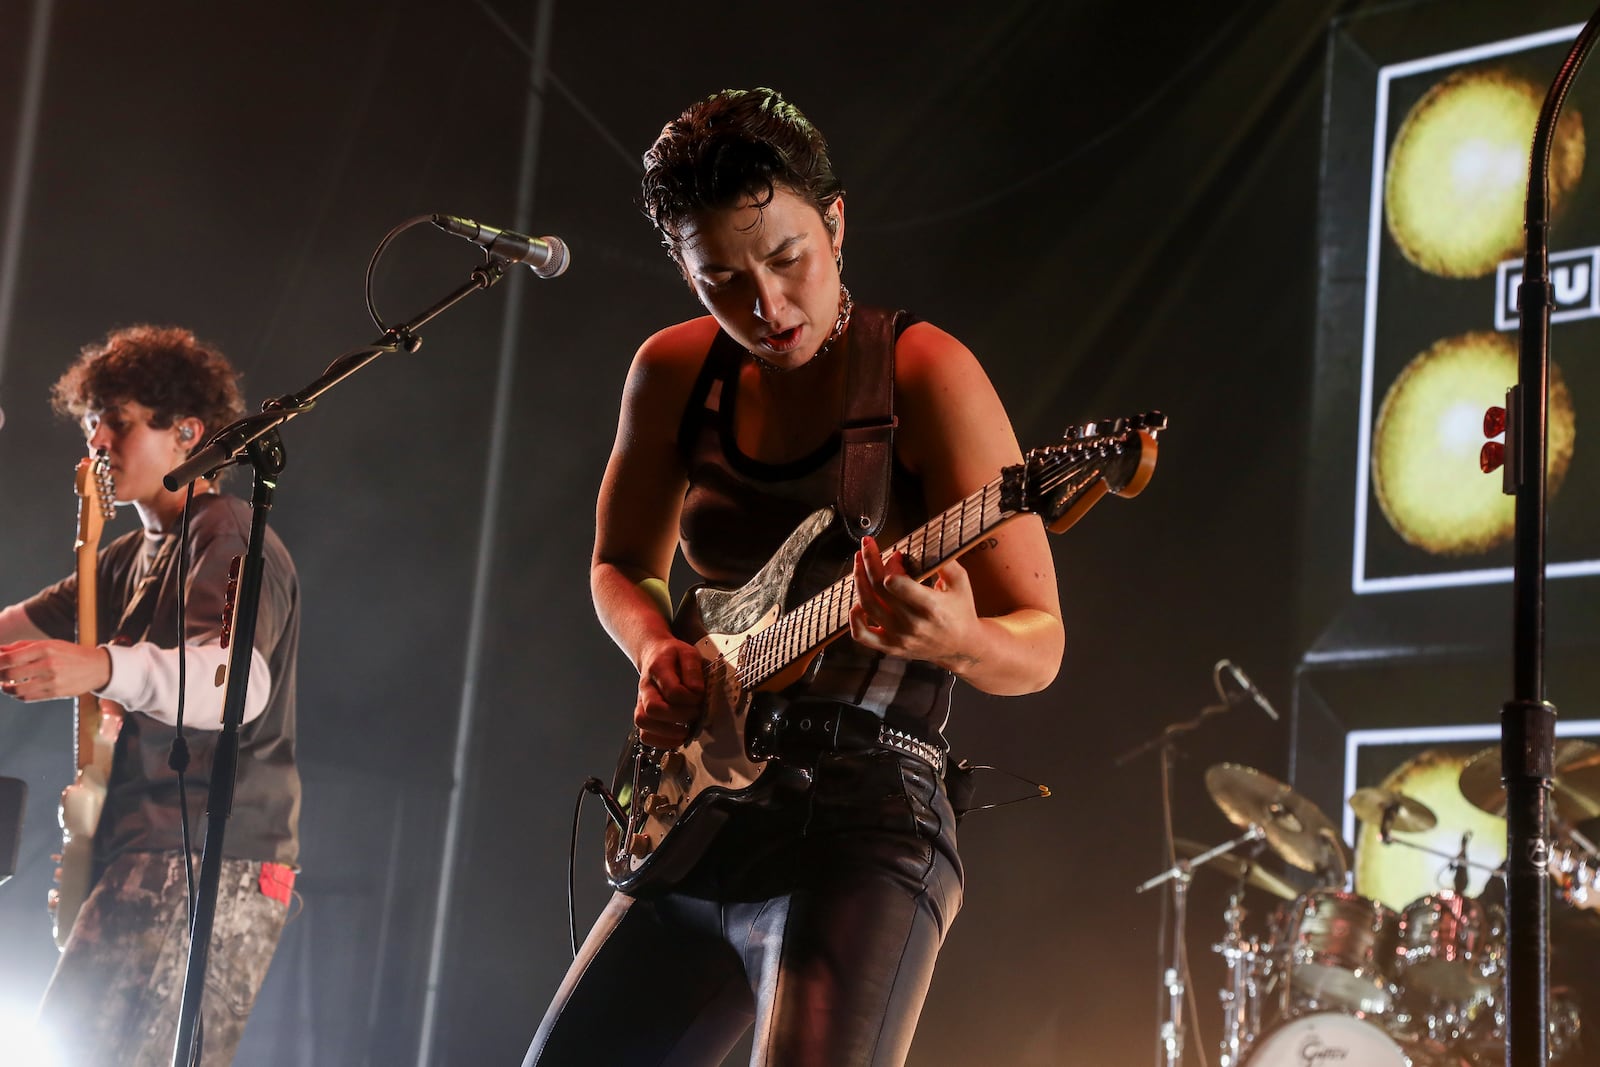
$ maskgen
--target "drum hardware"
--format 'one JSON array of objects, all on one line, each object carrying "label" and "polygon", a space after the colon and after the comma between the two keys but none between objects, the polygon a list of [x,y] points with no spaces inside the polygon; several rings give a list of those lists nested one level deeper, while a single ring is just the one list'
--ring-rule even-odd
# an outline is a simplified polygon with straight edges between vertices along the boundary
[{"label": "drum hardware", "polygon": [[1222,941],[1210,947],[1223,958],[1227,975],[1225,987],[1218,994],[1224,1013],[1219,1067],[1238,1067],[1253,1037],[1260,1032],[1262,1006],[1268,975],[1264,972],[1270,962],[1268,946],[1244,935],[1243,927],[1248,911],[1242,906],[1245,888],[1258,888],[1283,901],[1293,900],[1299,893],[1292,885],[1259,865],[1257,859],[1264,843],[1264,833],[1254,827],[1255,833],[1246,833],[1247,855],[1236,855],[1234,843],[1214,848],[1182,837],[1174,840],[1176,854],[1189,859],[1192,870],[1198,857],[1205,857],[1198,866],[1231,877],[1235,883],[1224,912],[1225,932]]},{"label": "drum hardware", "polygon": [[1168,1067],[1179,1067],[1183,1057],[1184,1023],[1183,1005],[1187,992],[1186,968],[1183,956],[1187,926],[1187,890],[1195,870],[1243,846],[1260,842],[1265,839],[1265,832],[1260,826],[1251,826],[1239,837],[1203,851],[1191,858],[1179,858],[1175,864],[1136,887],[1135,892],[1142,893],[1171,881],[1173,889],[1173,936],[1171,961],[1164,971],[1162,983],[1167,999],[1167,1019],[1163,1021],[1160,1031],[1163,1056]]},{"label": "drum hardware", "polygon": [[[1161,945],[1161,980],[1165,1017],[1159,1028],[1157,1059],[1167,1067],[1181,1067],[1183,1059],[1185,999],[1193,1005],[1193,992],[1189,987],[1186,936],[1187,889],[1193,869],[1245,843],[1253,843],[1266,837],[1260,826],[1249,826],[1246,833],[1235,841],[1178,862],[1137,889],[1140,893],[1170,881],[1172,885],[1170,909],[1167,895],[1162,895],[1162,920],[1159,926],[1163,940],[1171,933],[1171,943]],[[1187,720],[1168,724],[1157,734],[1114,758],[1114,765],[1121,767],[1146,752],[1158,752],[1164,855],[1167,862],[1173,862],[1177,852],[1173,827],[1171,776],[1179,739],[1216,715],[1223,714],[1242,701],[1227,694],[1221,681],[1224,668],[1230,668],[1253,702],[1277,718],[1263,696],[1225,659],[1213,666],[1212,681],[1220,703],[1209,705]]]},{"label": "drum hardware", "polygon": [[1255,939],[1247,939],[1243,933],[1243,923],[1247,913],[1241,902],[1245,881],[1242,877],[1229,899],[1224,915],[1225,931],[1223,940],[1211,948],[1223,958],[1227,976],[1226,986],[1218,993],[1223,1011],[1223,1023],[1218,1067],[1238,1067],[1254,1036],[1260,1032],[1263,978],[1258,969],[1267,957]]},{"label": "drum hardware", "polygon": [[1300,894],[1298,889],[1255,861],[1255,849],[1247,859],[1237,856],[1230,851],[1217,853],[1215,849],[1190,839],[1180,838],[1175,840],[1176,855],[1190,859],[1193,868],[1195,858],[1207,853],[1212,853],[1201,869],[1211,870],[1242,882],[1245,886],[1257,888],[1283,901],[1292,901]]}]

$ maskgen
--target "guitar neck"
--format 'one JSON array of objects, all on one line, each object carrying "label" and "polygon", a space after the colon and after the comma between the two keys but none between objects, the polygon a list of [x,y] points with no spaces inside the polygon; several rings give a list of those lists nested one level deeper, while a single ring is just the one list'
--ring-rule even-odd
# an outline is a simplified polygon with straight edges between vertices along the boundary
[{"label": "guitar neck", "polygon": [[[946,563],[981,543],[998,526],[1022,513],[1020,468],[1011,468],[975,492],[891,545],[884,553],[885,560],[902,552],[907,572],[920,582]],[[740,653],[738,670],[741,685],[751,690],[848,631],[850,611],[856,600],[854,574],[845,576],[779,618],[747,641]]]},{"label": "guitar neck", "polygon": [[[80,541],[76,546],[77,612],[77,643],[85,648],[98,645],[97,628],[97,545]],[[100,712],[98,698],[91,694],[81,694],[76,699],[74,745],[75,767],[81,771],[94,761],[95,739],[100,727]]]}]

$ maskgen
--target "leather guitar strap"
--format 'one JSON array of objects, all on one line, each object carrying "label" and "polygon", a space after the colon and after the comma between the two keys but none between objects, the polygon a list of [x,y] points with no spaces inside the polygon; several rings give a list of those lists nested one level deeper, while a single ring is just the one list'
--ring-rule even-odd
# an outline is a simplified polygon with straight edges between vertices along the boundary
[{"label": "leather guitar strap", "polygon": [[893,458],[893,434],[898,422],[893,410],[894,354],[898,321],[903,312],[857,306],[845,338],[848,360],[846,389],[841,426],[842,448],[837,508],[852,538],[859,543],[862,537],[879,533],[887,514]]}]

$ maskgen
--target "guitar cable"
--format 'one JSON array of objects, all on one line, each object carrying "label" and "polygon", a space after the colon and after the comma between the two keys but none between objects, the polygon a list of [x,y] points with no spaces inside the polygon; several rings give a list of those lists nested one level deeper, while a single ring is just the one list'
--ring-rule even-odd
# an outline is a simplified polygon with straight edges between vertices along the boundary
[{"label": "guitar cable", "polygon": [[600,797],[607,810],[608,816],[618,828],[619,832],[626,832],[626,818],[621,808],[600,779],[592,776],[585,780],[580,789],[575,806],[569,847],[567,897],[569,921],[569,937],[573,959],[577,958],[578,950],[575,905],[575,868],[580,820],[586,793]]}]

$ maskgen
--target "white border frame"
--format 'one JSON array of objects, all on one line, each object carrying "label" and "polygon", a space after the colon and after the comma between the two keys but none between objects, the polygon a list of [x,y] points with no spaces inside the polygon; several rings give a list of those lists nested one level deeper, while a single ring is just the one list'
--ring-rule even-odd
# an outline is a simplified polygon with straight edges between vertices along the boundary
[{"label": "white border frame", "polygon": [[[1443,67],[1462,64],[1575,39],[1582,23],[1381,67],[1378,73],[1369,215],[1365,303],[1363,317],[1361,382],[1359,412],[1356,499],[1351,588],[1356,595],[1375,593],[1509,582],[1514,572],[1510,566],[1433,574],[1369,578],[1365,576],[1370,462],[1374,349],[1375,341],[1379,253],[1382,237],[1382,215],[1390,83],[1394,79]],[[1546,577],[1558,578],[1600,573],[1600,560],[1547,564]]]}]

